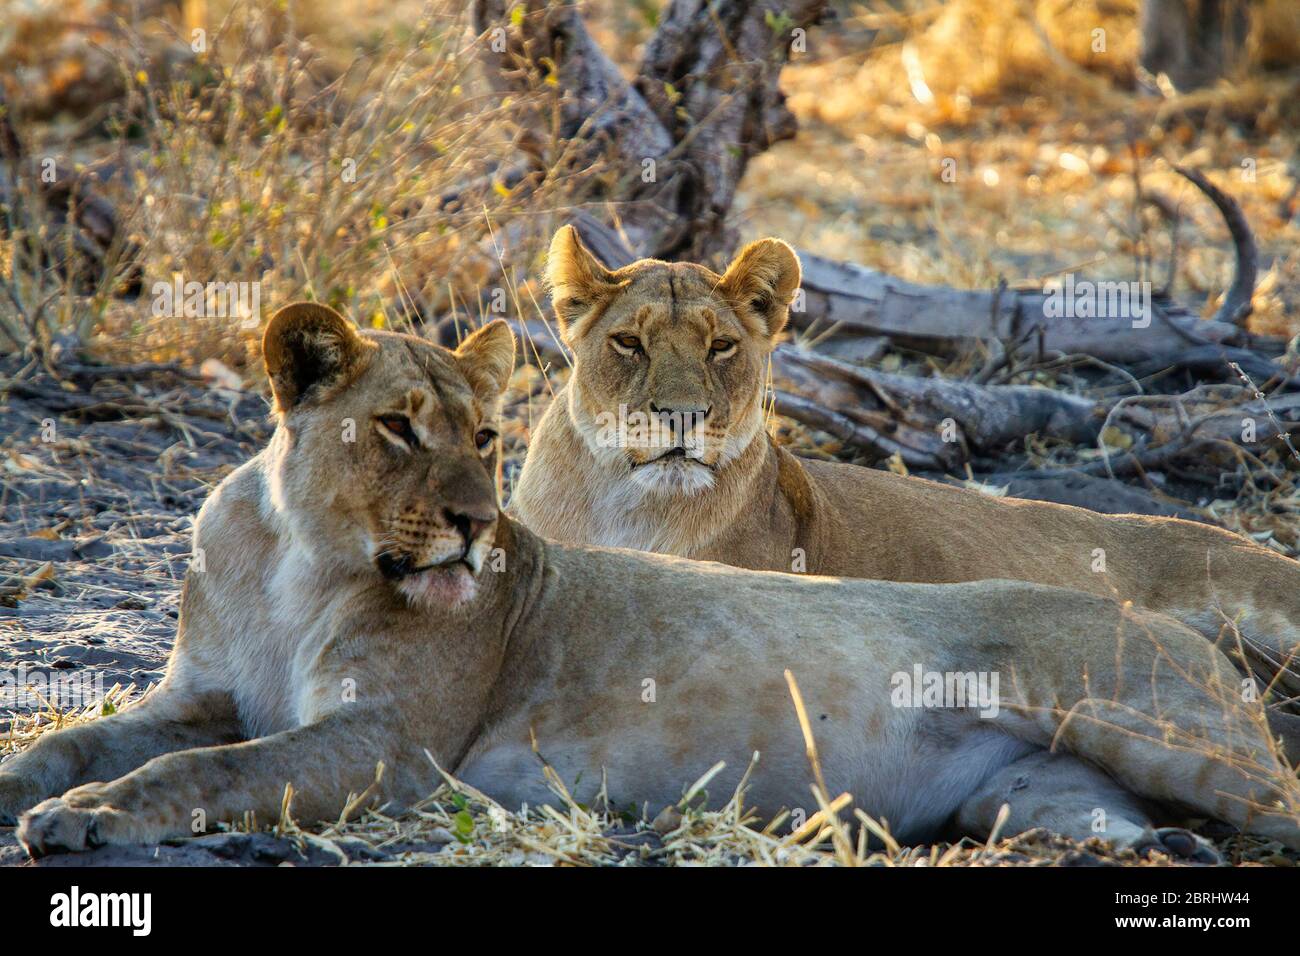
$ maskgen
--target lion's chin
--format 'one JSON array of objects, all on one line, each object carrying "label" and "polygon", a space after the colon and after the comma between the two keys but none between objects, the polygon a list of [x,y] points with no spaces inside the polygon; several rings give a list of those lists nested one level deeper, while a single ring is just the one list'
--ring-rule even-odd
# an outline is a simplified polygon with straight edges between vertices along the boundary
[{"label": "lion's chin", "polygon": [[411,605],[432,608],[454,608],[469,602],[477,594],[478,582],[467,565],[462,562],[457,562],[449,566],[433,568],[403,578],[397,585],[399,591]]},{"label": "lion's chin", "polygon": [[630,477],[634,484],[649,492],[665,495],[695,495],[714,486],[715,478],[713,470],[700,462],[680,457],[674,457],[669,459],[663,459],[633,468]]}]

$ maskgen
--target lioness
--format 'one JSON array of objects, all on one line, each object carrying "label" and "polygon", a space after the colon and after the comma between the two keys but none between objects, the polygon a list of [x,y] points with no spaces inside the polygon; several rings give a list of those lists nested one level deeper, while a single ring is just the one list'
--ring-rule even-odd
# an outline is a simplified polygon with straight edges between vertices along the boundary
[{"label": "lioness", "polygon": [[[177,645],[160,688],[120,713],[46,735],[0,769],[0,815],[19,820],[19,838],[32,854],[189,834],[195,819],[279,818],[286,799],[299,820],[337,819],[346,806],[417,801],[439,782],[432,760],[511,807],[550,800],[529,736],[581,800],[605,778],[612,802],[672,803],[688,782],[720,758],[730,768],[715,784],[730,793],[754,751],[762,753],[748,793],[761,814],[809,803],[804,746],[782,674],[791,667],[806,697],[829,787],[850,792],[905,840],[933,836],[952,817],[968,832],[987,833],[1004,801],[1012,806],[1007,832],[1039,824],[1083,838],[1103,819],[1107,836],[1129,846],[1160,842],[1143,802],[1176,803],[1299,846],[1296,787],[1273,757],[1260,704],[1241,702],[1228,660],[1199,636],[1169,619],[1080,593],[1012,582],[927,586],[771,574],[624,551],[550,544],[499,512],[492,478],[498,404],[513,363],[513,336],[500,321],[486,325],[452,352],[411,336],[358,330],[321,304],[295,304],[271,318],[263,345],[280,423],[268,448],[223,480],[199,513],[193,545],[205,558],[186,575]],[[1003,692],[973,709],[907,693],[898,680],[920,670],[1001,675]]]},{"label": "lioness", "polygon": [[1226,531],[1179,519],[1105,515],[1052,503],[1008,499],[853,465],[798,459],[772,442],[763,425],[764,366],[801,279],[798,258],[787,244],[771,237],[745,246],[721,277],[700,265],[643,260],[612,272],[587,250],[571,225],[553,237],[546,274],[563,339],[575,355],[572,375],[534,430],[509,510],[542,536],[571,543],[628,547],[752,568],[930,583],[1000,578],[1076,588],[1170,614],[1212,639],[1238,643],[1265,684],[1300,696],[1300,674],[1283,666],[1300,655],[1300,564]]}]

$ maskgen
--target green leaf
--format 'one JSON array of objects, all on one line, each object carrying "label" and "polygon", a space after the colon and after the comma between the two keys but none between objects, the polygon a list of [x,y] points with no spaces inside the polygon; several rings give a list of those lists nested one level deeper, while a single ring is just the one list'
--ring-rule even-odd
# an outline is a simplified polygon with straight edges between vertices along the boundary
[{"label": "green leaf", "polygon": [[793,19],[783,10],[779,15],[767,10],[765,14],[765,23],[774,35],[782,35],[787,33],[794,24]]},{"label": "green leaf", "polygon": [[466,810],[462,810],[456,814],[453,819],[455,828],[454,835],[463,842],[467,842],[469,838],[473,835],[475,825],[472,815]]}]

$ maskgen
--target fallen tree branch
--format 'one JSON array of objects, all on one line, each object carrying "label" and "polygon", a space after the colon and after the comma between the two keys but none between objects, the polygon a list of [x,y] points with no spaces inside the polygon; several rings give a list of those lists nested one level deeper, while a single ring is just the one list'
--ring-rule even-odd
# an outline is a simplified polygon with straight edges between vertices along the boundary
[{"label": "fallen tree branch", "polygon": [[953,423],[951,443],[959,442],[954,431],[959,428],[962,442],[974,450],[987,451],[1001,448],[1033,432],[1077,444],[1095,442],[1105,416],[1099,403],[1063,392],[1024,386],[988,386],[933,377],[929,378],[894,374],[861,368],[780,344],[773,352],[773,374],[797,384],[801,391],[853,417],[868,409],[892,412],[897,420],[922,425],[936,435],[944,430],[945,420]]},{"label": "fallen tree branch", "polygon": [[1170,315],[1169,324],[1159,324],[1150,317],[1137,324],[1129,318],[1051,316],[1046,306],[1048,293],[1035,290],[968,290],[916,284],[875,270],[802,251],[804,309],[790,312],[793,326],[809,332],[834,326],[841,334],[871,337],[886,336],[899,346],[939,355],[962,354],[979,344],[1011,340],[1039,340],[1045,352],[1092,355],[1104,361],[1124,363],[1185,351],[1189,334],[1214,343],[1234,342],[1240,331],[1233,325],[1202,321],[1182,311]]},{"label": "fallen tree branch", "polygon": [[1234,280],[1214,317],[1214,321],[1243,327],[1252,310],[1252,299],[1256,282],[1258,253],[1252,232],[1239,205],[1215,186],[1199,171],[1177,165],[1173,169],[1200,189],[1217,208],[1224,219],[1234,243],[1236,262]]}]

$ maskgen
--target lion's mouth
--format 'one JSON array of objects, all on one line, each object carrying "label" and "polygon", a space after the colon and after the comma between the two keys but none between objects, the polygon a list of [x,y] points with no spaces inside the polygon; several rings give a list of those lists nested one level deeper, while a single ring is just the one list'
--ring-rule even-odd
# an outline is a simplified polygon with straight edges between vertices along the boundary
[{"label": "lion's mouth", "polygon": [[689,454],[685,446],[676,446],[655,457],[632,465],[632,470],[655,464],[671,465],[677,463],[696,465],[711,469],[713,467],[700,458]]},{"label": "lion's mouth", "polygon": [[463,568],[473,576],[476,570],[469,561],[467,552],[424,565],[415,565],[409,555],[396,555],[386,552],[379,555],[376,563],[382,575],[389,581],[398,582],[432,571],[453,572],[458,568]]}]

